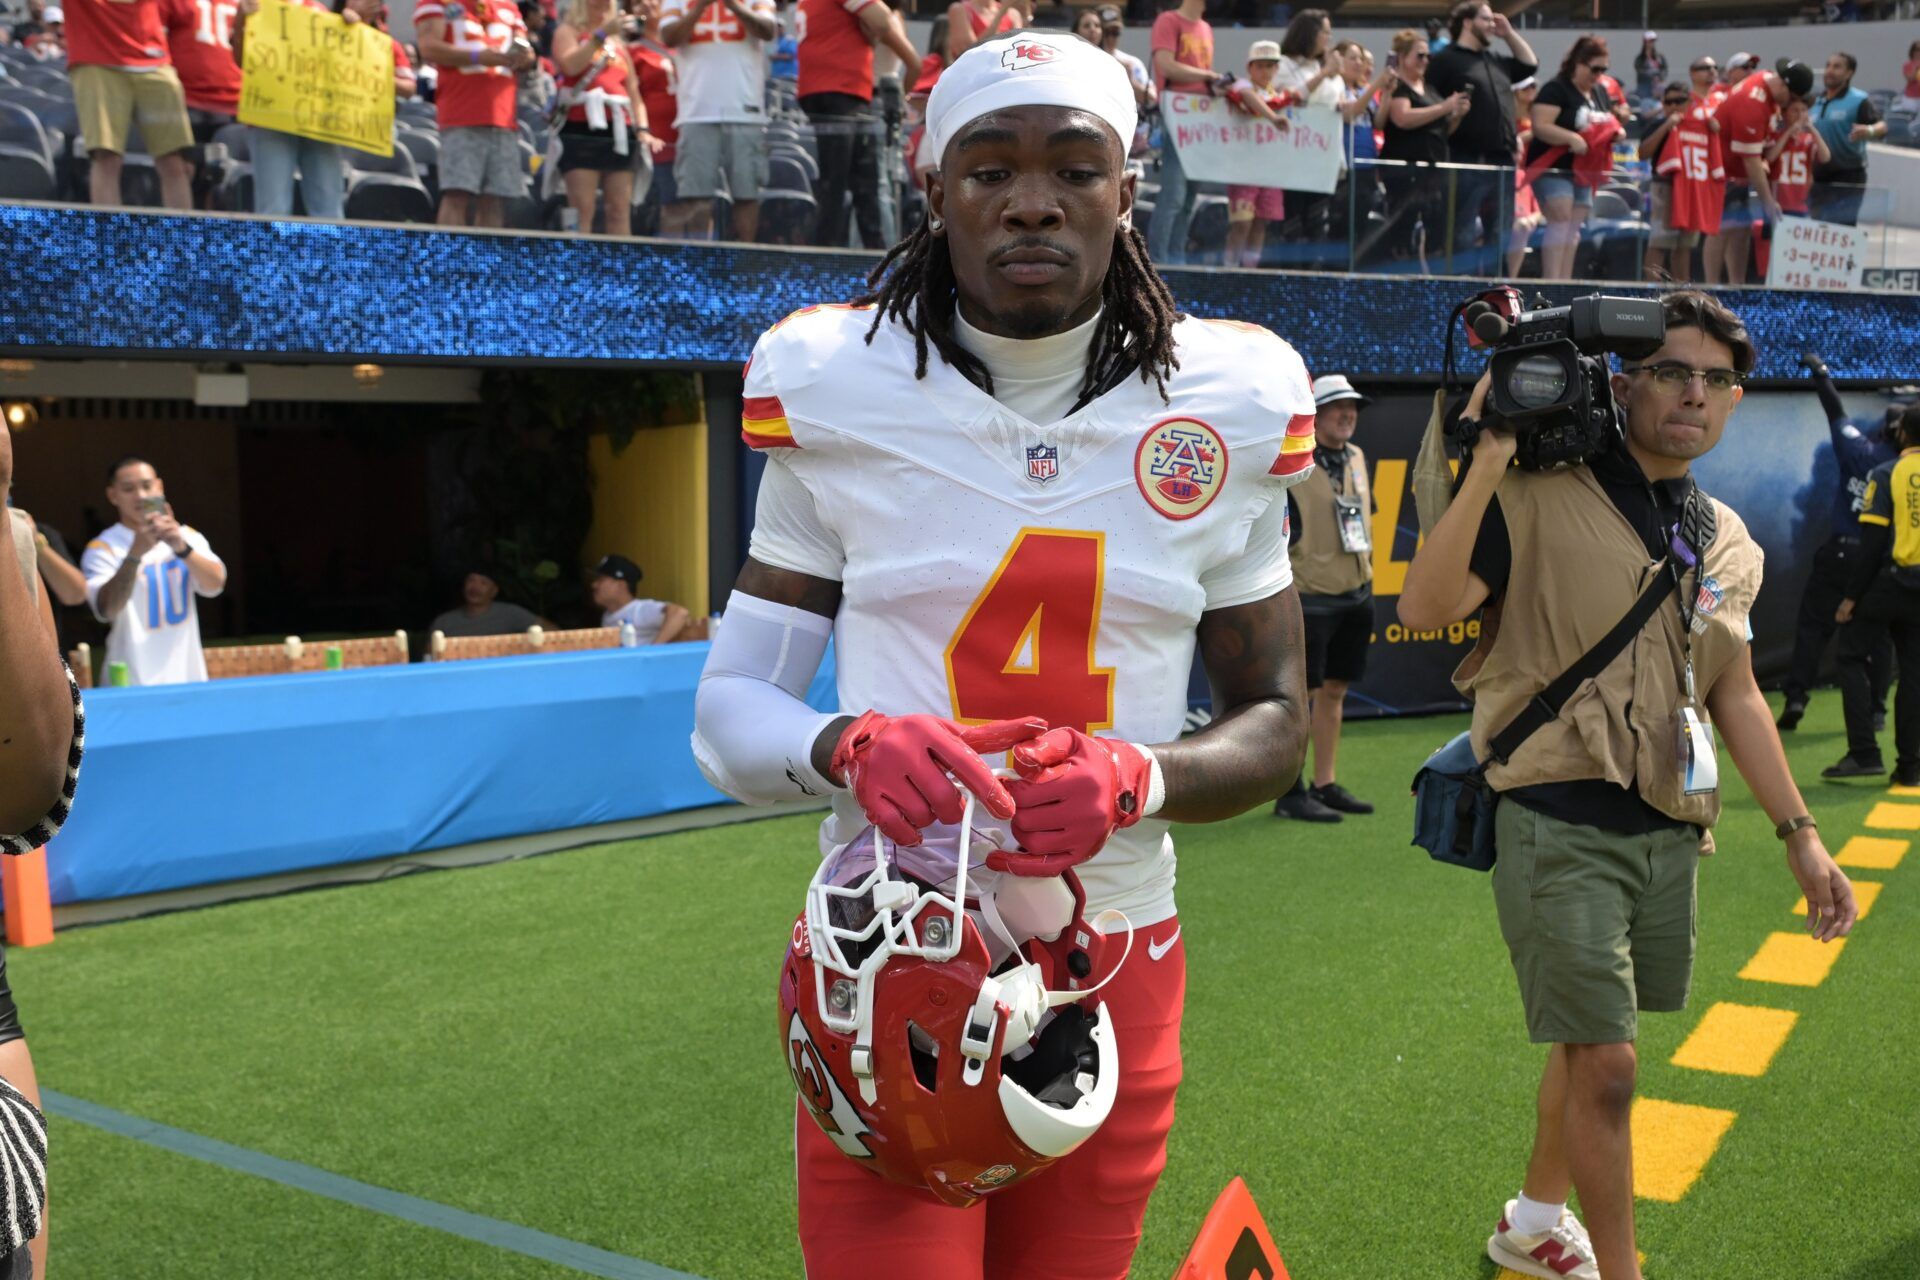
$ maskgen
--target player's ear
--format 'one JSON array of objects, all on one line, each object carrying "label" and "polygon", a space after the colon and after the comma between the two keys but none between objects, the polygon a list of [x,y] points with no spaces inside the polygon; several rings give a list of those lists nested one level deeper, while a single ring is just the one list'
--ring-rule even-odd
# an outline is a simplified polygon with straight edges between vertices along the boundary
[{"label": "player's ear", "polygon": [[929,172],[928,178],[927,207],[926,217],[929,233],[937,235],[945,225],[944,204],[944,184],[939,170]]},{"label": "player's ear", "polygon": [[1118,215],[1119,225],[1124,228],[1130,228],[1132,224],[1132,212],[1136,195],[1137,174],[1124,170],[1124,156],[1122,160],[1123,169],[1119,200]]}]

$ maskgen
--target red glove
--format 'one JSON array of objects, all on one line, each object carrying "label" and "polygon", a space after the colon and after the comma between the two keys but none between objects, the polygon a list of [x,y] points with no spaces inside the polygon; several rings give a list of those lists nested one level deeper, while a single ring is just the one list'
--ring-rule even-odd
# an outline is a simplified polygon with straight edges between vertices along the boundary
[{"label": "red glove", "polygon": [[1022,876],[1054,876],[1095,856],[1114,830],[1129,827],[1141,819],[1149,802],[1153,765],[1149,753],[1129,742],[1093,737],[1072,728],[1058,728],[1012,749],[1010,760],[1020,777],[1007,786],[1015,807],[1011,830],[1021,847],[1018,851],[997,850],[987,857],[988,866],[996,870]]},{"label": "red glove", "polygon": [[954,782],[972,792],[997,819],[1012,817],[1016,804],[980,756],[999,753],[1046,732],[1046,721],[1036,718],[997,721],[970,726],[932,715],[919,714],[893,718],[869,709],[842,733],[831,759],[831,771],[846,782],[868,819],[890,840],[906,847],[921,843],[920,831],[936,822],[958,824],[964,813],[964,800]]}]

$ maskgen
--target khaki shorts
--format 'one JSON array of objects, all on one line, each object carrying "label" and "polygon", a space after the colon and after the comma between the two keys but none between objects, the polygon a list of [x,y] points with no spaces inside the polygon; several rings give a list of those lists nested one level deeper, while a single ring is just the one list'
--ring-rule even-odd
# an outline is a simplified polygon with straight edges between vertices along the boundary
[{"label": "khaki shorts", "polygon": [[1673,228],[1671,218],[1673,182],[1656,180],[1651,186],[1652,229],[1649,242],[1651,248],[1659,250],[1690,250],[1700,239],[1700,233],[1695,230],[1680,231]]},{"label": "khaki shorts", "polygon": [[768,159],[764,128],[761,123],[696,123],[680,125],[674,170],[679,199],[709,199],[725,193],[735,203],[758,200],[767,177]]},{"label": "khaki shorts", "polygon": [[1492,876],[1498,915],[1520,987],[1531,1041],[1538,1043],[1627,1043],[1637,1039],[1637,1011],[1675,1012],[1686,1007],[1695,945],[1696,877],[1701,835],[1692,825],[1633,836],[1560,821],[1503,798],[1496,812],[1497,859]]},{"label": "khaki shorts", "polygon": [[191,147],[195,142],[180,80],[172,66],[140,71],[85,63],[71,69],[70,76],[80,128],[89,150],[125,154],[128,150],[131,123],[137,121],[147,154],[160,157]]}]

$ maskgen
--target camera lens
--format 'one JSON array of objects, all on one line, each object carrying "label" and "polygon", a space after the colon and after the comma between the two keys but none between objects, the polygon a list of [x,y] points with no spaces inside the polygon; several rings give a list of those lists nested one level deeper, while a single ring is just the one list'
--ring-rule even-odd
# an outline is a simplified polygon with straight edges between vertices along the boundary
[{"label": "camera lens", "polygon": [[1513,402],[1527,409],[1538,409],[1552,406],[1564,399],[1569,383],[1568,372],[1561,359],[1545,354],[1534,354],[1515,362],[1506,375],[1506,389]]}]

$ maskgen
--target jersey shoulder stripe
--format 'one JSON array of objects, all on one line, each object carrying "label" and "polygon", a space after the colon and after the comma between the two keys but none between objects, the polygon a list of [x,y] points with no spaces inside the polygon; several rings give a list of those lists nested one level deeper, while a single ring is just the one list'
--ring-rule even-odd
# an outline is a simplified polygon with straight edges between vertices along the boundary
[{"label": "jersey shoulder stripe", "polygon": [[1313,465],[1316,414],[1293,414],[1289,420],[1287,431],[1282,441],[1280,454],[1268,474],[1281,477],[1303,476]]},{"label": "jersey shoulder stripe", "polygon": [[769,328],[756,343],[743,375],[742,440],[755,450],[803,448],[790,422],[785,399],[815,384],[832,360],[864,345],[866,329],[871,326],[872,305],[822,304],[798,309]]}]

